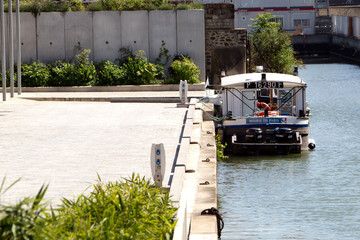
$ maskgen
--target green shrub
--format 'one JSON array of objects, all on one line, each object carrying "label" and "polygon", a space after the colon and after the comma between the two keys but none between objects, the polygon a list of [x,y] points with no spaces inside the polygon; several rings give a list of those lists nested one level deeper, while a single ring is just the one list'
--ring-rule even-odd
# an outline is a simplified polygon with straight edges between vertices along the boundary
[{"label": "green shrub", "polygon": [[57,61],[50,69],[51,77],[48,82],[47,86],[88,86],[93,82],[97,82],[97,76],[96,69],[93,63],[89,61],[89,57],[90,51],[89,49],[85,49],[75,56],[75,63],[69,63],[62,61]]},{"label": "green shrub", "polygon": [[81,0],[67,0],[66,2],[69,7],[69,11],[83,11],[85,10],[85,6],[83,4]]},{"label": "green shrub", "polygon": [[15,239],[38,239],[37,234],[43,226],[43,222],[41,218],[45,208],[46,204],[42,203],[45,194],[48,186],[42,186],[37,195],[33,198],[27,197],[20,201],[16,204],[11,206],[0,206],[0,226],[0,239],[8,240]]},{"label": "green shrub", "polygon": [[122,1],[116,0],[100,0],[102,1],[98,1],[101,3],[103,10],[118,10],[120,8],[121,2]]},{"label": "green shrub", "polygon": [[166,3],[164,3],[159,6],[159,10],[174,10],[174,6],[172,4]]},{"label": "green shrub", "polygon": [[97,2],[93,2],[88,5],[88,10],[91,11],[102,11],[104,10],[102,5],[101,1],[95,1]]},{"label": "green shrub", "polygon": [[142,0],[127,0],[122,2],[122,5],[120,10],[145,10],[146,8],[146,1]]},{"label": "green shrub", "polygon": [[[8,206],[0,205],[0,238],[5,240],[10,239],[75,239],[171,239],[175,225],[174,216],[176,209],[169,197],[169,193],[155,187],[148,181],[138,175],[133,174],[131,178],[105,184],[101,180],[94,187],[93,191],[87,195],[82,194],[74,200],[63,199],[61,205],[56,209],[48,209],[48,205],[43,203],[43,198],[48,186],[43,186],[34,198],[26,198],[17,204]],[[8,188],[2,190],[3,184],[0,187],[0,194],[5,192]]]},{"label": "green shrub", "polygon": [[41,7],[40,11],[45,12],[51,12],[55,11],[55,8],[54,1],[50,0],[45,0],[40,3],[41,4],[40,7]]},{"label": "green shrub", "polygon": [[76,77],[77,73],[76,68],[74,64],[65,62],[60,60],[55,63],[50,69],[51,77],[49,81],[48,82],[48,86],[76,86],[77,84]]},{"label": "green shrub", "polygon": [[187,82],[191,84],[198,83],[199,81],[199,76],[200,72],[198,68],[194,62],[189,58],[187,57],[182,57],[184,58],[178,60],[174,60],[169,69],[170,77],[171,78],[167,80],[167,83],[179,84],[180,80],[187,80]]},{"label": "green shrub", "polygon": [[190,4],[191,8],[194,9],[203,9],[204,7],[204,5],[202,3],[198,2],[194,2]]},{"label": "green shrub", "polygon": [[216,146],[217,156],[217,160],[221,161],[222,160],[228,159],[229,157],[225,155],[224,156],[224,152],[227,146],[227,145],[226,141],[223,145],[221,142],[220,137],[221,136],[217,135],[215,137]]},{"label": "green shrub", "polygon": [[148,62],[146,58],[144,56],[144,52],[142,51],[137,51],[134,58],[130,57],[128,57],[128,61],[122,65],[121,69],[122,68],[124,72],[124,76],[126,80],[126,84],[140,85],[141,84],[149,84],[153,82],[154,82],[155,78],[157,75],[157,70],[155,64],[149,63]]},{"label": "green shrub", "polygon": [[34,61],[31,65],[26,64],[22,64],[21,69],[22,86],[25,87],[35,87],[46,86],[50,77],[50,73],[48,68],[45,64],[41,63],[38,61]]},{"label": "green shrub", "polygon": [[187,4],[183,3],[179,4],[178,4],[176,8],[178,10],[187,10],[191,9],[191,6]]},{"label": "green shrub", "polygon": [[97,76],[96,71],[96,69],[93,63],[89,61],[89,55],[91,51],[90,49],[85,49],[75,56],[75,67],[76,71],[74,76],[76,80],[78,86],[84,86],[88,85],[92,82],[96,81]]},{"label": "green shrub", "polygon": [[110,62],[111,61],[108,61],[98,64],[97,71],[98,78],[92,83],[92,85],[99,86],[109,86],[120,85],[125,83],[124,78],[124,73],[122,69],[117,65]]},{"label": "green shrub", "polygon": [[76,71],[75,78],[76,78],[76,82],[75,86],[87,86],[91,84],[89,83],[96,81],[97,77],[96,69],[94,65],[92,63],[88,65],[86,64],[82,64],[78,65],[75,67]]},{"label": "green shrub", "polygon": [[[8,68],[6,71],[6,86],[9,87],[10,85],[10,71]],[[16,66],[15,64],[14,71],[15,71],[14,74],[14,85],[16,88],[17,84],[17,79]],[[0,73],[0,87],[2,87],[2,73]],[[1,67],[1,63],[0,61],[0,65]]]}]

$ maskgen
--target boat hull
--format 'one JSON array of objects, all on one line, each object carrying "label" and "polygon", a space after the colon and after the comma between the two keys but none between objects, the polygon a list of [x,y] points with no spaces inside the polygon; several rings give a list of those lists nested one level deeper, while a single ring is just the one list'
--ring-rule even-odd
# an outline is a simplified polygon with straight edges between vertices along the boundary
[{"label": "boat hull", "polygon": [[236,155],[261,154],[279,154],[300,153],[300,152],[308,149],[309,122],[308,118],[300,118],[288,116],[278,116],[274,117],[247,117],[224,120],[222,124],[223,142],[227,142],[227,151],[229,151]]}]

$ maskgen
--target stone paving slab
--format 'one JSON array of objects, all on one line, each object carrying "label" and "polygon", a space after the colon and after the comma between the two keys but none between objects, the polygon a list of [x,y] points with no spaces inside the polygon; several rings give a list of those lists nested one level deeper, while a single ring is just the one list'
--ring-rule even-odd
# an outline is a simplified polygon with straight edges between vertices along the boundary
[{"label": "stone paving slab", "polygon": [[112,181],[129,176],[134,172],[147,178],[151,178],[150,157],[151,144],[163,142],[165,146],[167,163],[166,184],[173,162],[186,110],[185,108],[177,108],[175,103],[120,103],[98,102],[47,102],[26,100],[16,97],[0,103],[0,176],[1,180],[6,174],[8,184],[21,177],[21,181],[0,198],[1,202],[14,202],[18,199],[27,196],[34,196],[43,184],[51,184],[45,197],[54,204],[58,203],[62,197],[70,198],[83,192],[92,184],[96,182],[98,173],[104,181]]}]

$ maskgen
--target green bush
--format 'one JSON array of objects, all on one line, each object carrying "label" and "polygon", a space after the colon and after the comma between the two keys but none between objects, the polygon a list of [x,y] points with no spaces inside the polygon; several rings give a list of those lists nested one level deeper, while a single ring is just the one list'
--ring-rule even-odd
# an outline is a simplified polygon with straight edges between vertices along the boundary
[{"label": "green bush", "polygon": [[76,82],[75,86],[87,86],[91,84],[89,83],[96,81],[97,77],[96,69],[94,65],[92,63],[88,65],[87,64],[83,64],[77,65],[75,67],[76,70],[75,75]]},{"label": "green bush", "polygon": [[41,63],[38,61],[34,61],[31,65],[26,64],[22,64],[21,69],[22,86],[25,87],[35,87],[46,86],[50,77],[50,73],[48,68],[45,64]]},{"label": "green bush", "polygon": [[166,3],[164,3],[159,6],[159,10],[174,10],[174,6],[172,4]]},{"label": "green bush", "polygon": [[[10,85],[10,70],[8,70],[10,69],[6,70],[6,86],[9,87]],[[15,65],[14,69],[15,73],[14,71],[14,85],[16,88],[17,84],[17,76],[16,69],[17,69]],[[0,73],[0,87],[2,87],[2,73]],[[0,65],[1,67],[1,63],[0,61]]]},{"label": "green bush", "polygon": [[102,5],[101,1],[95,1],[97,2],[93,2],[89,4],[88,9],[90,11],[102,11],[104,10]]},{"label": "green bush", "polygon": [[[122,10],[172,10],[176,8],[180,10],[195,9],[202,9],[203,5],[200,3],[193,3],[187,4],[183,3],[178,5],[177,7],[166,0],[99,0],[95,2],[88,4],[83,4],[81,0],[23,0],[25,1],[20,0],[20,11],[27,12],[33,12],[36,16],[42,12],[52,12],[81,11],[87,10],[92,11],[99,11],[103,10],[107,11]],[[8,5],[4,3],[5,11],[8,9]],[[15,6],[12,8],[15,9]]]},{"label": "green bush", "polygon": [[[48,209],[48,205],[42,203],[47,187],[42,187],[35,198],[26,198],[15,205],[5,206],[0,204],[0,238],[5,240],[10,239],[67,239],[171,239],[175,225],[174,216],[176,210],[173,206],[168,193],[163,191],[159,188],[154,187],[151,183],[138,175],[133,174],[131,178],[125,179],[122,181],[111,182],[106,184],[100,181],[94,187],[93,191],[88,195],[82,194],[74,200],[63,199],[61,205],[56,209]],[[0,194],[4,192],[0,185]]]},{"label": "green bush", "polygon": [[76,86],[77,84],[76,77],[77,73],[75,65],[71,63],[69,63],[62,61],[57,61],[54,66],[53,65],[50,69],[51,77],[49,81],[48,82],[48,86]]},{"label": "green bush", "polygon": [[181,80],[186,80],[190,84],[198,83],[199,81],[199,76],[200,72],[197,66],[196,65],[190,58],[186,57],[182,57],[182,59],[176,60],[173,61],[169,69],[170,77],[171,78],[167,80],[167,84],[168,83],[178,84]]},{"label": "green bush", "polygon": [[191,8],[194,9],[203,9],[204,7],[205,6],[201,3],[197,2],[194,2],[190,4]]},{"label": "green bush", "polygon": [[109,86],[120,85],[125,84],[124,73],[123,69],[122,69],[117,65],[108,61],[106,61],[99,64],[98,63],[97,70],[98,78],[94,81],[93,81],[92,85],[97,86]]},{"label": "green bush", "polygon": [[85,49],[75,56],[75,71],[76,69],[75,76],[74,76],[76,80],[78,86],[83,86],[90,85],[90,83],[96,81],[97,76],[96,69],[93,63],[89,61],[89,57],[91,50],[89,49]]},{"label": "green bush", "polygon": [[176,8],[178,10],[187,10],[191,9],[191,6],[187,4],[183,3],[179,4],[178,4]]},{"label": "green bush", "polygon": [[115,10],[119,10],[120,6],[120,2],[122,1],[116,0],[102,0],[98,2],[101,3],[103,10],[108,10],[112,11]]},{"label": "green bush", "polygon": [[144,52],[142,51],[137,51],[134,58],[130,57],[128,57],[128,61],[122,65],[121,69],[122,68],[124,72],[124,76],[126,80],[126,84],[140,85],[141,84],[149,84],[154,82],[155,81],[155,77],[158,75],[157,70],[155,64],[149,63],[148,62],[146,58],[144,56]]}]

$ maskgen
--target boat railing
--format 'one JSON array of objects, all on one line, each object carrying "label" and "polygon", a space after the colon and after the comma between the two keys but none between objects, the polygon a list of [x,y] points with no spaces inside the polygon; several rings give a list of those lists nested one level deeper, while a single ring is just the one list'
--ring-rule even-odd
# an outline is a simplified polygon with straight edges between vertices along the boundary
[{"label": "boat railing", "polygon": [[242,97],[248,100],[257,100],[255,99],[250,99],[245,96],[239,89],[235,88],[228,88],[229,91],[228,92],[232,94],[232,95],[243,103],[243,105],[247,106],[248,108],[254,112],[255,112],[255,110],[257,109],[253,108],[246,103],[230,90],[234,90],[236,91],[240,94],[241,94]]},{"label": "boat railing", "polygon": [[300,87],[296,92],[292,94],[292,93],[295,88],[294,86],[290,91],[285,94],[280,100],[287,99],[281,104],[282,105],[275,110],[277,111],[281,112],[280,111],[286,104],[288,102],[295,96],[296,96],[296,95],[299,91],[303,89],[303,87]]}]

